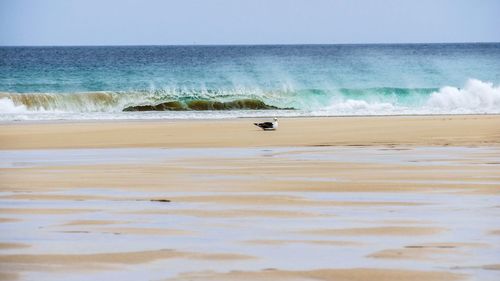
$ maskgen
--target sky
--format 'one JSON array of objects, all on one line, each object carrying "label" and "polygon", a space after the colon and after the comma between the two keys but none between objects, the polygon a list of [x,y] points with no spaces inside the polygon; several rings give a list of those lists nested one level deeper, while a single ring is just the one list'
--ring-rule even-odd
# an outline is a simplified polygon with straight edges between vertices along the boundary
[{"label": "sky", "polygon": [[500,0],[269,0],[0,0],[0,45],[173,45],[198,44],[202,45],[221,44],[336,44],[377,43],[432,43],[455,42],[500,42]]}]

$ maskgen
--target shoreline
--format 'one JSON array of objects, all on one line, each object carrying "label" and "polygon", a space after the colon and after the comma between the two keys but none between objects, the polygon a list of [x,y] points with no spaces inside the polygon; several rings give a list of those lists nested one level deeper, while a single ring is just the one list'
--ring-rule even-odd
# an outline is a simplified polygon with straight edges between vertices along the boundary
[{"label": "shoreline", "polygon": [[318,119],[341,118],[388,118],[395,117],[393,118],[402,117],[449,117],[472,116],[500,116],[500,113],[471,113],[449,114],[441,114],[437,113],[435,114],[392,114],[370,115],[317,115],[313,116],[273,115],[274,114],[259,116],[246,116],[206,118],[161,118],[141,119],[137,118],[125,119],[65,119],[43,120],[45,119],[37,120],[0,120],[0,126],[7,125],[38,124],[50,124],[73,123],[109,123],[132,122],[187,122],[210,121],[246,120],[270,119],[275,117],[281,119]]},{"label": "shoreline", "polygon": [[449,115],[389,116],[309,117],[292,117],[280,118],[280,128],[273,132],[263,132],[251,123],[264,118],[246,118],[187,120],[82,120],[74,121],[70,120],[9,123],[0,123],[0,149],[46,149],[69,148],[155,147],[188,148],[230,147],[325,146],[392,146],[396,145],[415,146],[500,146],[500,115],[491,115]]}]

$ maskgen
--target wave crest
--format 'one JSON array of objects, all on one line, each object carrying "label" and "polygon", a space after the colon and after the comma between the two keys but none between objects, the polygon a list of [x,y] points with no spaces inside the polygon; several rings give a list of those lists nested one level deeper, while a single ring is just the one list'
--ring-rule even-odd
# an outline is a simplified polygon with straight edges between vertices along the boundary
[{"label": "wave crest", "polygon": [[144,118],[145,115],[131,114],[125,115],[124,111],[171,111],[170,116],[181,118],[191,118],[187,112],[212,111],[226,111],[220,114],[210,113],[216,116],[249,116],[238,109],[249,111],[288,109],[298,109],[294,111],[275,113],[281,115],[302,116],[369,115],[439,114],[465,114],[500,113],[500,86],[474,79],[469,79],[462,88],[447,86],[440,88],[393,88],[387,87],[359,89],[354,88],[300,89],[273,90],[236,88],[232,89],[166,89],[150,91],[63,93],[0,93],[0,120],[15,120],[17,115],[30,115],[26,118],[51,118],[60,113],[63,119],[70,115],[74,118],[100,118],[103,113],[110,118]]},{"label": "wave crest", "polygon": [[[23,107],[28,111],[40,111],[44,112],[48,111],[61,112],[92,112],[113,111],[118,105],[134,98],[135,97],[120,96],[116,93],[100,92],[90,92],[86,93],[73,93],[75,94],[58,93],[0,93],[0,99],[9,100],[15,107]],[[6,112],[2,110],[1,112]]]},{"label": "wave crest", "polygon": [[449,86],[441,88],[438,92],[433,92],[427,102],[427,106],[435,110],[445,113],[496,113],[500,112],[500,86],[495,87],[493,83],[485,82],[475,79],[468,80],[463,89]]}]

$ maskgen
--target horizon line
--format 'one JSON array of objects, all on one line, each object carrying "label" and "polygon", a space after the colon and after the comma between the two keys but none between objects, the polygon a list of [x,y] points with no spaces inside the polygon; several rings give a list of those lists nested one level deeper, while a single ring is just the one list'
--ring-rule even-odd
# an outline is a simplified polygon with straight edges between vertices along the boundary
[{"label": "horizon line", "polygon": [[36,45],[0,45],[0,47],[156,47],[191,47],[198,46],[202,47],[219,46],[315,46],[338,45],[431,45],[460,44],[498,44],[500,41],[477,41],[475,42],[416,42],[394,43],[272,43],[252,44],[240,43],[218,44],[198,44],[194,43],[190,44],[108,44],[110,45],[102,44],[88,44],[74,45],[70,44],[66,45],[42,45],[44,44]]}]

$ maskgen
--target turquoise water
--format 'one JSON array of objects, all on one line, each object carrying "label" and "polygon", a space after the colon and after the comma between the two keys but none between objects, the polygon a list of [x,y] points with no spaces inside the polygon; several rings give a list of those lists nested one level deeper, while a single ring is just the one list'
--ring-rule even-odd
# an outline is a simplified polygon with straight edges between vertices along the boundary
[{"label": "turquoise water", "polygon": [[[0,47],[0,120],[33,119],[133,119],[156,118],[218,118],[252,116],[283,116],[423,114],[500,113],[500,43],[476,44],[409,44],[387,45],[303,45],[263,46],[152,46],[112,47]],[[122,111],[140,106],[153,106],[162,103],[170,104],[161,111]]]}]

